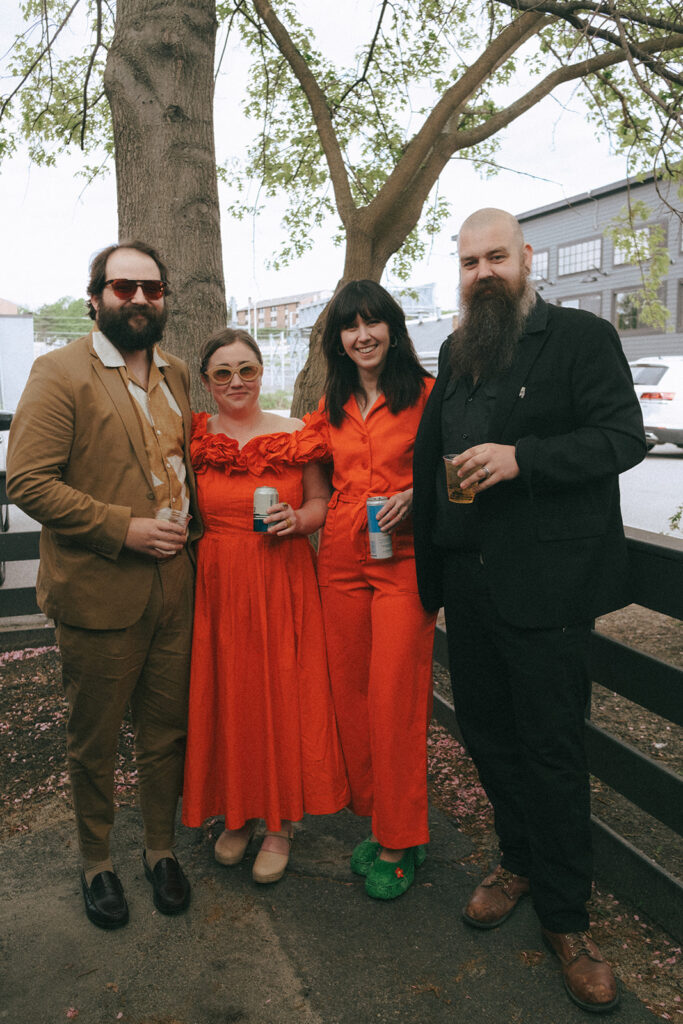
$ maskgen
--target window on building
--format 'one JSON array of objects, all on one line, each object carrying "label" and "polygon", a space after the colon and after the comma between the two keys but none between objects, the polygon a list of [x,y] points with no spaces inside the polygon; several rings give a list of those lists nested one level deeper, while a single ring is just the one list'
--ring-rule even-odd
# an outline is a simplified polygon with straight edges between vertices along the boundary
[{"label": "window on building", "polygon": [[[613,299],[612,322],[620,333],[631,333],[646,334],[661,333],[661,329],[651,326],[643,321],[641,313],[639,300],[641,293],[639,289],[635,288],[613,293]],[[663,286],[660,290],[660,298],[663,303],[665,297],[665,291]]]},{"label": "window on building", "polygon": [[558,299],[556,304],[566,308],[572,308],[586,310],[597,315],[601,315],[602,299],[600,293],[592,293],[584,295]]},{"label": "window on building", "polygon": [[548,280],[549,272],[549,250],[534,252],[532,257],[531,280],[535,281]]},{"label": "window on building", "polygon": [[600,268],[602,253],[602,242],[600,237],[566,246],[560,246],[558,250],[558,275],[564,276],[589,270]]},{"label": "window on building", "polygon": [[632,234],[632,244],[621,244],[615,243],[613,262],[615,266],[631,264],[637,262],[639,253],[647,256],[650,246],[650,238],[654,230],[660,237],[662,242],[666,243],[666,224],[644,226],[636,229]]}]

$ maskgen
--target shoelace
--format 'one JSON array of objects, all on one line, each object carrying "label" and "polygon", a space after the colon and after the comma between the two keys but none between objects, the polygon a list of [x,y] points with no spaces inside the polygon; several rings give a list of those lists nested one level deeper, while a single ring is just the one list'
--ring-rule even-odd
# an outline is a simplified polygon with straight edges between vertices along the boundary
[{"label": "shoelace", "polygon": [[579,956],[584,955],[588,956],[592,960],[596,959],[590,947],[591,943],[590,938],[586,932],[575,933],[566,934],[565,938],[567,942],[569,957],[569,962],[575,961]]}]

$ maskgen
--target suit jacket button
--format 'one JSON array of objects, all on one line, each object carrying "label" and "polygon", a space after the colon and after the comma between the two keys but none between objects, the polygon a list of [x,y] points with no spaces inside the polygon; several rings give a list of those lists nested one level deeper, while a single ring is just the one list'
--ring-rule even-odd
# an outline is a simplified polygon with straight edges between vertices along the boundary
[{"label": "suit jacket button", "polygon": [[147,495],[148,500],[153,501],[154,499],[154,493],[152,492],[148,492]]}]

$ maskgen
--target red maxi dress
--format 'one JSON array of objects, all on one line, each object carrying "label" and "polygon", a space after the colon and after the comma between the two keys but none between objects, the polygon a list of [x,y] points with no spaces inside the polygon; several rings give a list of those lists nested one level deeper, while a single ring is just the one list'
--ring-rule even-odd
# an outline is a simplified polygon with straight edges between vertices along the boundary
[{"label": "red maxi dress", "polygon": [[432,653],[436,616],[425,611],[418,596],[411,519],[404,520],[392,535],[393,556],[385,560],[372,560],[368,547],[366,499],[372,495],[389,496],[412,487],[412,456],[419,420],[434,382],[430,377],[416,405],[392,415],[382,394],[363,419],[353,395],[344,406],[345,417],[339,427],[333,427],[324,414],[324,399],[316,412],[307,417],[305,432],[318,433],[334,460],[333,488],[319,553],[318,572],[325,627],[330,676],[338,726],[351,789],[351,808],[357,815],[372,816],[372,832],[383,846],[399,850],[428,842],[427,732],[432,710]]},{"label": "red maxi dress", "polygon": [[250,818],[265,818],[267,830],[280,831],[283,819],[297,821],[305,814],[335,813],[348,803],[349,791],[335,723],[326,659],[322,615],[312,546],[306,537],[277,537],[253,531],[253,491],[260,486],[276,487],[280,499],[297,508],[302,503],[302,466],[321,457],[325,451],[318,439],[284,432],[254,437],[241,448],[227,435],[207,433],[207,413],[193,416],[191,455],[197,483],[198,500],[205,531],[197,546],[197,569],[187,748],[182,811],[183,823],[197,827],[208,817],[225,814],[225,828],[238,829]]}]

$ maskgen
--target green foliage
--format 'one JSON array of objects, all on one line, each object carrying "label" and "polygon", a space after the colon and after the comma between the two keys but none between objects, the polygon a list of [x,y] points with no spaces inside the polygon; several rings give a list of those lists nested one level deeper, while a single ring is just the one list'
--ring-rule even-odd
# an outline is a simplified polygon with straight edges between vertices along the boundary
[{"label": "green foliage", "polygon": [[[346,65],[335,63],[316,43],[313,32],[301,21],[297,0],[271,0],[271,6],[316,83],[338,147],[324,149],[310,103],[286,56],[256,12],[259,0],[217,0],[216,14],[228,39],[238,33],[252,60],[242,108],[258,132],[244,160],[229,159],[216,172],[233,190],[232,214],[237,217],[257,214],[268,199],[286,197],[282,226],[284,241],[271,260],[275,268],[293,261],[313,245],[314,231],[336,212],[344,223],[338,238],[365,225],[379,198],[389,196],[397,221],[413,200],[425,205],[416,228],[413,214],[400,224],[405,237],[391,270],[402,279],[448,215],[449,205],[433,185],[446,159],[468,159],[485,176],[496,172],[496,155],[504,128],[552,91],[561,79],[575,82],[589,106],[589,116],[618,152],[628,153],[630,172],[656,167],[669,174],[683,147],[683,78],[680,73],[683,27],[680,0],[614,0],[608,5],[552,0],[374,0],[367,38]],[[63,151],[79,147],[85,155],[85,174],[94,174],[108,162],[115,148],[102,77],[116,14],[115,0],[24,0],[22,8],[27,28],[13,43],[2,72],[10,88],[0,99],[0,158],[15,151],[19,137],[27,140],[32,160],[51,166]],[[405,166],[433,112],[455,87],[463,87],[461,96],[410,179],[393,189],[397,166]],[[655,251],[642,261],[653,282],[658,271]],[[520,33],[503,49],[497,49],[518,28]],[[364,6],[348,4],[349,19]],[[444,157],[432,175],[432,156]],[[353,206],[339,202],[348,189]],[[349,21],[348,34],[358,33],[357,25]]]},{"label": "green foliage", "polygon": [[[491,41],[495,41],[526,7],[543,10],[544,5],[500,0],[414,0],[375,5],[376,27],[348,67],[337,67],[316,48],[313,32],[302,25],[293,0],[271,4],[319,83],[331,116],[354,203],[361,212],[378,196],[439,96],[461,79]],[[629,154],[633,171],[652,168],[654,162],[681,146],[681,84],[674,68],[681,51],[639,59],[638,47],[642,41],[683,31],[679,0],[617,0],[592,18],[593,6],[555,3],[530,42],[498,63],[492,61],[457,112],[456,130],[460,135],[484,128],[490,120],[545,79],[552,72],[611,51],[626,38],[631,48],[631,60],[577,78],[594,120],[618,150]],[[217,4],[219,18],[228,19],[254,57],[244,107],[247,116],[262,127],[244,162],[233,164],[228,177],[238,197],[231,210],[237,217],[255,213],[263,195],[288,197],[283,223],[285,241],[272,262],[276,267],[292,261],[313,244],[312,231],[335,207],[324,151],[301,85],[255,12],[253,3],[236,0]],[[393,272],[404,279],[412,262],[424,252],[425,239],[440,229],[450,209],[443,198],[428,201],[418,228],[409,234],[394,261]],[[500,134],[481,132],[476,146],[458,152],[487,177],[495,173]],[[341,242],[345,232],[340,229],[335,238]]]},{"label": "green foliage", "polygon": [[93,322],[87,315],[85,300],[67,296],[49,304],[45,304],[33,312],[34,322],[34,336],[36,341],[41,341],[48,344],[61,343],[72,340],[85,334],[91,330]]},{"label": "green foliage", "polygon": [[[295,4],[289,1],[276,5],[279,18],[286,21],[289,34],[315,74],[330,110],[355,205],[362,210],[377,196],[408,146],[413,129],[429,112],[440,92],[450,87],[468,67],[467,49],[474,50],[481,40],[481,23],[471,16],[471,7],[435,0],[392,5],[385,16],[370,57],[371,42],[359,49],[353,66],[338,68],[313,46],[313,35],[298,19]],[[305,95],[285,58],[275,49],[258,20],[250,16],[237,22],[244,43],[254,56],[244,104],[245,115],[262,128],[245,161],[233,164],[226,174],[237,196],[229,211],[238,218],[257,213],[260,196],[286,196],[288,203],[282,223],[286,239],[271,262],[276,268],[291,262],[312,246],[312,231],[335,211],[329,171]],[[391,269],[400,279],[407,277],[411,264],[425,252],[425,236],[435,235],[449,214],[449,203],[437,196],[427,206],[420,228],[408,236]],[[483,123],[495,109],[491,90],[506,83],[515,69],[514,61],[507,61],[475,95],[461,117],[463,128]],[[488,174],[498,143],[495,139],[483,144],[476,155]],[[247,3],[218,3],[219,19],[243,14]],[[497,9],[493,23],[485,31],[496,31],[504,15]],[[256,198],[248,200],[255,181],[260,182]]]},{"label": "green foliage", "polygon": [[266,410],[275,410],[290,409],[292,402],[292,395],[284,390],[279,389],[273,392],[261,392],[259,398],[259,402],[262,408]]},{"label": "green foliage", "polygon": [[[109,108],[104,95],[102,82],[107,46],[113,32],[114,14],[111,6],[88,0],[26,0],[21,7],[28,28],[16,39],[9,54],[7,70],[12,86],[0,99],[0,159],[15,152],[18,138],[27,141],[31,160],[38,164],[53,166],[61,153],[78,148],[88,157],[95,156],[95,163],[84,165],[83,172],[87,177],[101,170],[114,149]],[[99,20],[98,11],[105,17]]]},{"label": "green foliage", "polygon": [[652,212],[648,204],[641,200],[631,200],[614,219],[604,233],[614,244],[620,263],[638,265],[641,277],[641,287],[630,299],[639,311],[639,320],[660,330],[672,329],[669,324],[670,314],[661,296],[661,286],[669,271],[669,253],[665,228],[659,223],[652,223]]}]

